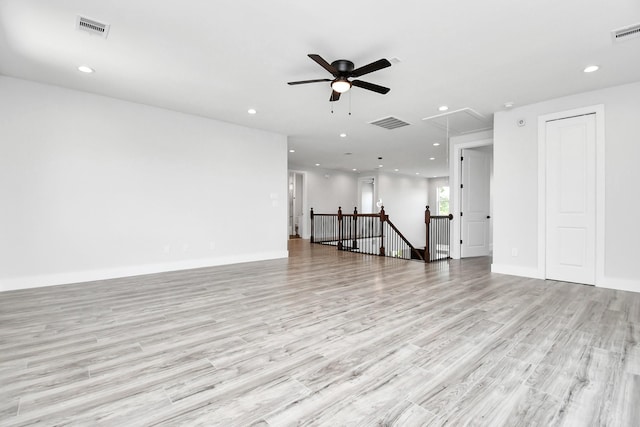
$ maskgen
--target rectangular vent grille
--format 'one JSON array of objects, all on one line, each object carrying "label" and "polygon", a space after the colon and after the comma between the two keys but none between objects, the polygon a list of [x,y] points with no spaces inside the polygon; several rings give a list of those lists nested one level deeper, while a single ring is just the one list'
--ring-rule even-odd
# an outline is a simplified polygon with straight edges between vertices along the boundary
[{"label": "rectangular vent grille", "polygon": [[370,124],[374,125],[390,130],[409,125],[410,124],[394,117],[390,116],[385,118],[384,118],[370,122]]},{"label": "rectangular vent grille", "polygon": [[612,31],[612,37],[615,42],[626,40],[634,38],[640,37],[640,24],[636,24],[634,25],[615,30]]},{"label": "rectangular vent grille", "polygon": [[76,25],[76,29],[87,32],[92,34],[99,35],[104,38],[106,38],[109,30],[109,25],[93,20],[81,16],[77,16]]}]

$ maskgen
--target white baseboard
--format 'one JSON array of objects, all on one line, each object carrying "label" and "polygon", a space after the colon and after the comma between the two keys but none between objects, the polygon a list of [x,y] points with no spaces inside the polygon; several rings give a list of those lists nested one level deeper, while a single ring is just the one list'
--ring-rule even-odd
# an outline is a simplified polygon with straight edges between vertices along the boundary
[{"label": "white baseboard", "polygon": [[[596,287],[600,287],[617,290],[635,292],[640,292],[640,280],[625,279],[605,277],[597,280]],[[540,279],[544,280],[545,278],[539,273],[538,269],[532,268],[496,264],[492,264],[491,269],[492,273],[497,273],[524,277]]]},{"label": "white baseboard", "polygon": [[491,264],[491,271],[494,273],[504,274],[525,277],[530,278],[545,279],[539,272],[537,268],[524,267],[507,265],[495,264]]},{"label": "white baseboard", "polygon": [[636,292],[640,292],[640,280],[623,279],[617,278],[604,277],[604,278],[597,280],[596,286],[599,287],[618,290]]},{"label": "white baseboard", "polygon": [[14,278],[0,279],[0,292],[7,291],[85,282],[127,277],[166,272],[249,262],[284,258],[288,258],[288,251],[281,251],[267,252],[202,259],[188,260],[169,263],[140,265],[136,266],[95,270],[43,275],[29,276]]}]

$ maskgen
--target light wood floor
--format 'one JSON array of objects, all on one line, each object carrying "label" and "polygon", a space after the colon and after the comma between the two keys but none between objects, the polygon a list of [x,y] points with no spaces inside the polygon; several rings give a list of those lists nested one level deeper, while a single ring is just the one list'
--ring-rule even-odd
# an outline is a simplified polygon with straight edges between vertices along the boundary
[{"label": "light wood floor", "polygon": [[430,264],[354,254],[294,240],[289,260],[277,260],[89,283],[0,293],[0,425],[235,425],[418,426],[441,425],[640,426],[640,295],[565,283],[520,278],[489,273],[490,260],[484,258]]}]

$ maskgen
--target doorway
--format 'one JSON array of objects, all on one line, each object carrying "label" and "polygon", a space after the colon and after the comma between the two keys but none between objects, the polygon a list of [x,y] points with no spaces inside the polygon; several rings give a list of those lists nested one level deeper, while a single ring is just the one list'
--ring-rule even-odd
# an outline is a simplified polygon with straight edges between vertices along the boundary
[{"label": "doorway", "polygon": [[290,171],[289,173],[288,186],[288,224],[289,238],[299,238],[303,235],[304,217],[304,208],[303,204],[304,200],[304,174],[300,172]]},{"label": "doorway", "polygon": [[375,208],[375,177],[363,177],[358,179],[359,207],[359,213],[366,214],[373,213],[377,213],[377,210]]},{"label": "doorway", "polygon": [[[455,138],[450,141],[451,149],[449,153],[449,179],[451,191],[450,194],[450,210],[453,217],[451,228],[451,258],[458,259],[462,258],[463,230],[462,220],[465,214],[461,208],[463,195],[462,190],[463,185],[462,180],[463,170],[463,151],[471,149],[488,153],[490,165],[489,170],[489,193],[488,200],[490,217],[493,204],[491,199],[492,191],[491,187],[493,180],[493,138],[491,132],[482,132],[475,135],[473,139],[468,136]],[[493,219],[489,217],[489,227],[488,236],[489,254],[491,254],[493,247],[492,243],[493,237]],[[473,190],[469,186],[467,190]]]}]

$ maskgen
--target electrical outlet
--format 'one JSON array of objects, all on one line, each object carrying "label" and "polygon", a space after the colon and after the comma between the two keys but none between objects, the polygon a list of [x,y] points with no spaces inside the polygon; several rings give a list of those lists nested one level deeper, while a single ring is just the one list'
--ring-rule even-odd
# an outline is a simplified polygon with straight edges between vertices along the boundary
[{"label": "electrical outlet", "polygon": [[512,257],[517,257],[518,255],[518,249],[516,248],[512,248],[511,253]]}]

